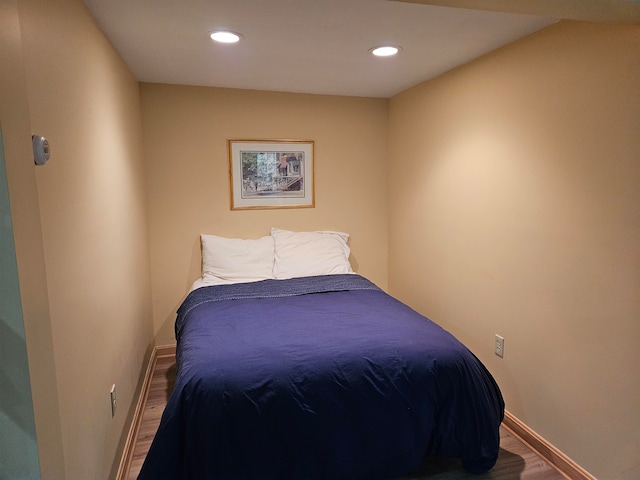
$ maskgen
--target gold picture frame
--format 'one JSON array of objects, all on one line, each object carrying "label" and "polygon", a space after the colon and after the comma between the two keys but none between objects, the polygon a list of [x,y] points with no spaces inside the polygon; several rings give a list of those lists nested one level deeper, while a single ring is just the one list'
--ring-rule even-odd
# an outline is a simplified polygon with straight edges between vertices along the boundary
[{"label": "gold picture frame", "polygon": [[276,139],[260,140],[228,139],[231,210],[264,209],[297,208],[315,208],[314,177],[314,141],[308,140]]}]

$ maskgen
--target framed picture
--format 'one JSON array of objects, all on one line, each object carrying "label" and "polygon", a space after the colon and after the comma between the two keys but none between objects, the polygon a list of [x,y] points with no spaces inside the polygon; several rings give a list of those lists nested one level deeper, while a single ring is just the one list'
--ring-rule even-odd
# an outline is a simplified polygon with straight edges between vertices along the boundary
[{"label": "framed picture", "polygon": [[230,166],[231,210],[252,209],[299,208],[315,207],[314,186],[314,142],[306,140],[243,140],[229,139],[228,150]]}]

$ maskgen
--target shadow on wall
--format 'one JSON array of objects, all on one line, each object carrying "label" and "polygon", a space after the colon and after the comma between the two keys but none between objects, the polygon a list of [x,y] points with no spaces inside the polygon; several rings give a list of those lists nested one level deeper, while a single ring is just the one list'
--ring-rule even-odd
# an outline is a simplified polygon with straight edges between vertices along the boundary
[{"label": "shadow on wall", "polygon": [[175,305],[173,311],[165,320],[156,334],[156,338],[167,339],[172,339],[173,342],[165,340],[162,341],[161,344],[175,343],[175,323],[177,315],[177,311],[182,302],[185,298],[181,298]]},{"label": "shadow on wall", "polygon": [[160,325],[159,329],[155,332],[156,342],[163,344],[175,343],[175,323],[178,309],[188,294],[194,281],[201,275],[201,256],[202,258],[200,237],[197,236],[192,245],[192,253],[188,271],[184,281],[184,290],[181,297],[173,299],[175,303],[173,304],[171,309]]}]

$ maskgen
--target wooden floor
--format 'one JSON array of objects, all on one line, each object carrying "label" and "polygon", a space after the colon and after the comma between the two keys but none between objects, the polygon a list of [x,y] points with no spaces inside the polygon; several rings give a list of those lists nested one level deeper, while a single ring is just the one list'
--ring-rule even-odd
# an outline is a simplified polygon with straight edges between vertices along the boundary
[{"label": "wooden floor", "polygon": [[[517,479],[536,480],[566,480],[566,478],[521,442],[508,430],[503,426],[501,430],[501,448],[496,466],[490,471],[482,475],[472,475],[463,469],[459,460],[430,457],[415,471],[397,480],[459,480],[463,479],[484,480],[513,480]],[[158,357],[151,382],[148,397],[145,405],[141,424],[135,444],[131,465],[128,474],[124,478],[131,480],[136,480],[152,440],[158,427],[165,405],[174,385],[176,373],[175,357],[171,355]]]}]

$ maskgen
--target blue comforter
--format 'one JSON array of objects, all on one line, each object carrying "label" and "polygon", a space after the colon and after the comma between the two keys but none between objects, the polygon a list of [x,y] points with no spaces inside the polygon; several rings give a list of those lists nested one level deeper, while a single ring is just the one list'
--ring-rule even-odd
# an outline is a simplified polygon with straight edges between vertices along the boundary
[{"label": "blue comforter", "polygon": [[505,407],[498,386],[481,362],[449,333],[357,275],[336,275],[200,288],[190,293],[178,312],[176,324],[178,370],[176,384],[139,477],[143,480],[214,479],[331,479],[368,480],[398,477],[420,465],[426,453],[462,458],[464,467],[477,474],[492,468],[499,452],[499,428]]}]

